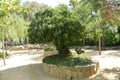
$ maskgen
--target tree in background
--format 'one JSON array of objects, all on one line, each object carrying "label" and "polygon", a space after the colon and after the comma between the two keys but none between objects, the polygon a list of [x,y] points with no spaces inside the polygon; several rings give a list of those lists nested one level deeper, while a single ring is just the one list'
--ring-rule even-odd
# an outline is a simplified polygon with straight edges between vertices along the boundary
[{"label": "tree in background", "polygon": [[[24,32],[24,31],[23,27],[25,23],[24,20],[22,20],[19,16],[19,20],[17,16],[14,15],[17,14],[24,12],[25,10],[26,12],[26,8],[22,7],[24,6],[19,5],[19,2],[21,1],[17,0],[3,0],[1,1],[0,2],[0,9],[1,7],[0,12],[0,27],[1,33],[0,34],[1,38],[0,36],[1,39],[0,40],[2,40],[3,45],[2,50],[3,48],[3,54],[4,66],[5,64],[5,54],[4,50],[5,50],[4,44],[7,44],[7,40],[10,38],[15,39],[18,34],[21,36],[18,32],[20,32],[20,31]],[[18,26],[22,28],[20,28],[18,30]],[[17,21],[20,21],[18,24]],[[17,18],[17,20],[14,19]],[[21,25],[20,23],[21,21]],[[16,30],[17,32],[15,32]]]},{"label": "tree in background", "polygon": [[[82,36],[82,44],[84,47],[85,43],[89,40],[87,39],[91,40],[93,38],[89,38],[92,36],[90,36],[92,31],[92,33],[97,31],[93,29],[96,29],[94,28],[96,24],[96,16],[97,15],[93,14],[93,10],[91,5],[89,4],[88,4],[87,0],[70,0],[70,8],[72,9],[72,13],[73,12],[75,17],[80,19],[78,20],[80,21],[83,26],[84,24],[85,29],[84,27],[85,31],[84,29],[84,36]],[[92,42],[91,44],[93,44]]]},{"label": "tree in background", "polygon": [[48,6],[44,4],[40,4],[34,1],[33,2],[27,1],[23,3],[23,7],[24,5],[29,11],[24,13],[23,15],[25,20],[29,21],[33,21],[32,20],[35,16],[36,13],[40,10],[46,8],[48,8]]},{"label": "tree in background", "polygon": [[[95,13],[97,14],[99,23],[98,24],[99,26],[98,27],[99,29],[98,34],[99,48],[98,46],[99,50],[99,55],[101,55],[101,28],[102,24],[101,26],[102,22],[110,22],[111,24],[112,20],[115,24],[117,22],[113,20],[117,20],[118,23],[119,21],[119,17],[118,19],[119,15],[118,15],[120,10],[119,9],[119,4],[118,6],[119,2],[118,4],[119,0],[114,1],[112,0],[96,0],[98,1],[94,0],[87,0],[89,4],[91,4],[93,7]],[[115,5],[114,3],[115,1]],[[117,18],[116,16],[117,14]],[[118,7],[115,7],[116,6]]]}]

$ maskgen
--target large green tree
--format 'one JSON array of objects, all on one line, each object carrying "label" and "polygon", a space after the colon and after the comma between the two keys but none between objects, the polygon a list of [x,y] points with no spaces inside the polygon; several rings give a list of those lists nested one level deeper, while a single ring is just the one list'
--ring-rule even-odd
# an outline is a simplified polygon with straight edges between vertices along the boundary
[{"label": "large green tree", "polygon": [[53,42],[56,47],[57,48],[60,55],[64,56],[70,53],[69,48],[68,50],[68,46],[70,43],[79,39],[81,39],[82,35],[83,35],[84,27],[85,26],[82,26],[79,20],[79,18],[75,17],[73,13],[69,9],[66,5],[60,5],[54,9],[46,9],[41,11],[37,13],[35,17],[32,21],[30,25],[29,32],[28,34],[30,42],[33,43],[40,43]]}]

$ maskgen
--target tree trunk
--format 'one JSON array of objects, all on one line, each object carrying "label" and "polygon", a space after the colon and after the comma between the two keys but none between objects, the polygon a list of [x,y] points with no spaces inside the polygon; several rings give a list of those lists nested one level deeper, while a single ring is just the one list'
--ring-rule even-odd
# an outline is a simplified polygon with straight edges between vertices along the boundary
[{"label": "tree trunk", "polygon": [[9,41],[5,40],[5,54],[7,54],[7,42]]},{"label": "tree trunk", "polygon": [[65,57],[69,55],[67,54],[70,54],[69,48],[67,46],[63,46],[58,48],[57,47],[58,52],[60,56],[61,57]]},{"label": "tree trunk", "polygon": [[103,35],[101,39],[102,43],[102,45],[100,46],[105,47],[104,42],[105,35],[105,31],[103,27],[102,31]]},{"label": "tree trunk", "polygon": [[101,55],[101,37],[100,33],[101,29],[100,31],[101,27],[101,21],[99,17],[98,20],[99,23],[98,26],[98,31],[99,29],[98,34],[98,43],[99,55]]},{"label": "tree trunk", "polygon": [[2,46],[3,54],[3,61],[4,65],[6,65],[5,58],[5,53],[4,49],[5,51],[4,40],[4,33],[3,35],[2,42],[3,42]]},{"label": "tree trunk", "polygon": [[98,49],[99,47],[99,55],[101,55],[101,43],[100,32],[98,34],[99,41],[98,45],[99,43]]}]

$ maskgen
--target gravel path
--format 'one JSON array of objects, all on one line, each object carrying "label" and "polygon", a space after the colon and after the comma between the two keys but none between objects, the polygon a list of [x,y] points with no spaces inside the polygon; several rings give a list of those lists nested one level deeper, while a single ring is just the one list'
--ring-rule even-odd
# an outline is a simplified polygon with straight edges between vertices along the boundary
[{"label": "gravel path", "polygon": [[86,51],[86,53],[94,55],[93,58],[95,60],[99,61],[100,65],[100,67],[99,74],[98,74],[94,77],[90,79],[87,80],[120,80],[120,50],[110,50],[102,51],[102,55],[100,56],[96,55],[98,54],[98,51],[91,50],[87,50],[89,51]]},{"label": "gravel path", "polygon": [[[3,62],[4,61],[0,60],[0,80],[59,80],[61,79],[54,78],[48,75],[42,71],[41,66],[41,60],[43,57],[42,51],[28,50],[30,51],[18,51],[20,52],[15,51],[13,51],[9,53],[14,54],[8,59],[6,59],[6,64],[7,62],[6,66],[3,66]],[[113,51],[115,50],[102,51],[102,54],[104,54],[100,56],[96,55],[98,54],[98,51],[88,50],[84,51],[89,54],[93,54],[94,55],[93,59],[99,61],[100,63],[100,69],[99,73],[95,76],[90,78],[91,79],[84,79],[87,80],[120,80],[120,50]]]},{"label": "gravel path", "polygon": [[3,62],[1,60],[0,63],[0,80],[61,80],[59,79],[53,78],[43,72],[41,68],[41,59],[43,58],[42,51],[26,51],[22,52],[24,51],[19,52],[15,51],[17,52],[13,52],[10,54],[15,54],[11,56],[11,58],[6,60],[7,65],[5,66],[3,66]]}]

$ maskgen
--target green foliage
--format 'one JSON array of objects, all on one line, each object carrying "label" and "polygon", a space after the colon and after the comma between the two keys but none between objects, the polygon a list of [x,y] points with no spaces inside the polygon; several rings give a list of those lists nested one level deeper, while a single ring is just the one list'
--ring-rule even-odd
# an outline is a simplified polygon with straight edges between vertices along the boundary
[{"label": "green foliage", "polygon": [[22,16],[18,15],[14,13],[15,14],[9,14],[5,16],[2,18],[2,22],[0,22],[1,25],[0,30],[1,30],[0,37],[0,41],[2,38],[4,32],[4,37],[8,39],[12,39],[18,41],[19,38],[23,38],[27,36],[27,32],[28,26],[27,27],[28,23],[27,21],[26,23]]},{"label": "green foliage", "polygon": [[74,53],[74,54],[69,55],[67,58],[65,57],[62,58],[58,55],[49,56],[44,58],[43,61],[44,63],[51,64],[59,66],[64,66],[71,67],[80,66],[92,64],[92,61],[88,55],[83,54],[79,55]]},{"label": "green foliage", "polygon": [[20,0],[1,0],[0,3],[0,33],[1,31],[0,36],[0,41],[2,38],[13,39],[18,39],[18,37],[23,37],[24,35],[24,38],[27,34],[27,31],[26,22],[25,22],[20,14],[21,13],[25,12],[27,9],[24,7],[20,5]]},{"label": "green foliage", "polygon": [[[28,27],[26,26],[30,23],[26,23],[25,20],[31,21],[33,19],[32,23],[31,24],[32,27],[30,28],[31,32],[30,35],[31,37],[30,42],[33,43],[40,43],[44,42],[44,43],[52,41],[55,45],[60,46],[56,48],[59,49],[60,53],[65,53],[65,52],[69,53],[68,48],[64,48],[67,47],[70,45],[75,45],[79,46],[83,44],[90,45],[97,45],[98,41],[98,22],[99,22],[97,18],[99,17],[101,18],[100,21],[101,23],[105,22],[109,22],[107,24],[108,26],[110,22],[112,25],[111,27],[111,25],[106,28],[106,25],[101,24],[101,32],[102,44],[105,44],[102,46],[110,46],[118,44],[119,46],[119,35],[116,31],[114,26],[116,25],[119,26],[120,24],[120,17],[119,19],[120,13],[119,9],[116,5],[116,7],[111,6],[112,8],[112,12],[110,11],[114,18],[111,20],[112,19],[105,20],[107,19],[103,19],[107,15],[107,9],[106,9],[109,5],[108,3],[112,3],[112,1],[116,4],[120,2],[120,0],[106,0],[96,0],[70,0],[70,5],[69,7],[65,5],[60,5],[54,8],[52,8],[48,6],[43,4],[39,4],[35,2],[31,2],[27,1],[22,5],[20,4],[20,0],[1,0],[0,3],[0,41],[3,37],[3,33],[4,35],[4,37],[15,38],[13,39],[18,40],[19,36],[20,38],[22,37],[23,38],[27,36],[27,31]],[[60,49],[61,47],[66,49],[62,50]],[[23,16],[20,15],[20,13],[23,13]],[[112,30],[110,29],[109,28],[113,27]],[[100,13],[101,11],[102,13],[102,14]],[[33,15],[35,15],[36,13],[36,16]],[[23,18],[24,15],[24,20]],[[34,37],[39,37],[37,38]],[[44,39],[43,37],[44,35]],[[61,44],[62,42],[62,46]]]},{"label": "green foliage", "polygon": [[31,21],[35,16],[35,15],[38,11],[48,7],[48,6],[44,4],[40,4],[35,1],[29,2],[31,1],[27,1],[23,3],[23,6],[27,8],[29,11],[28,11],[24,13],[23,14],[25,20],[27,21]]},{"label": "green foliage", "polygon": [[120,18],[119,19],[120,15],[120,11],[119,6],[120,0],[96,0],[98,1],[94,0],[87,0],[87,4],[91,4],[93,11],[95,11],[98,15],[98,16],[102,18],[102,20],[106,20],[104,21],[114,24],[119,24]]},{"label": "green foliage", "polygon": [[45,46],[44,49],[44,51],[53,51],[54,49],[54,48],[49,46]]},{"label": "green foliage", "polygon": [[119,34],[117,32],[117,27],[109,26],[104,26],[102,34],[104,34],[102,36],[102,40],[104,44],[104,46],[113,46],[119,43]]},{"label": "green foliage", "polygon": [[79,39],[81,39],[82,35],[83,35],[84,27],[85,26],[82,26],[79,20],[79,18],[76,18],[72,12],[70,11],[66,5],[61,5],[56,8],[54,9],[49,8],[44,10],[42,10],[36,14],[34,19],[32,21],[30,25],[29,31],[28,29],[29,34],[28,34],[30,42],[33,43],[42,43],[53,42],[56,47],[58,50],[60,54],[67,54],[69,53],[69,49],[67,48],[70,43]]},{"label": "green foliage", "polygon": [[71,58],[64,62],[63,65],[66,66],[72,67],[70,66],[74,67],[77,66],[82,66],[80,65],[84,66],[82,65],[88,65],[92,63],[92,61],[90,59],[78,57],[76,58]]},{"label": "green foliage", "polygon": [[89,2],[95,11],[100,10],[102,6],[103,6],[106,1],[107,0],[96,0],[98,1],[94,0],[87,0],[88,2],[88,4]]},{"label": "green foliage", "polygon": [[[0,53],[0,58],[3,58],[3,53]],[[5,57],[9,56],[9,55],[5,53]]]},{"label": "green foliage", "polygon": [[20,0],[1,0],[0,2],[0,6],[1,10],[0,11],[4,12],[1,14],[5,13],[3,14],[6,15],[10,13],[15,13],[13,12],[22,13],[27,11],[27,9],[26,8],[20,5]]}]

